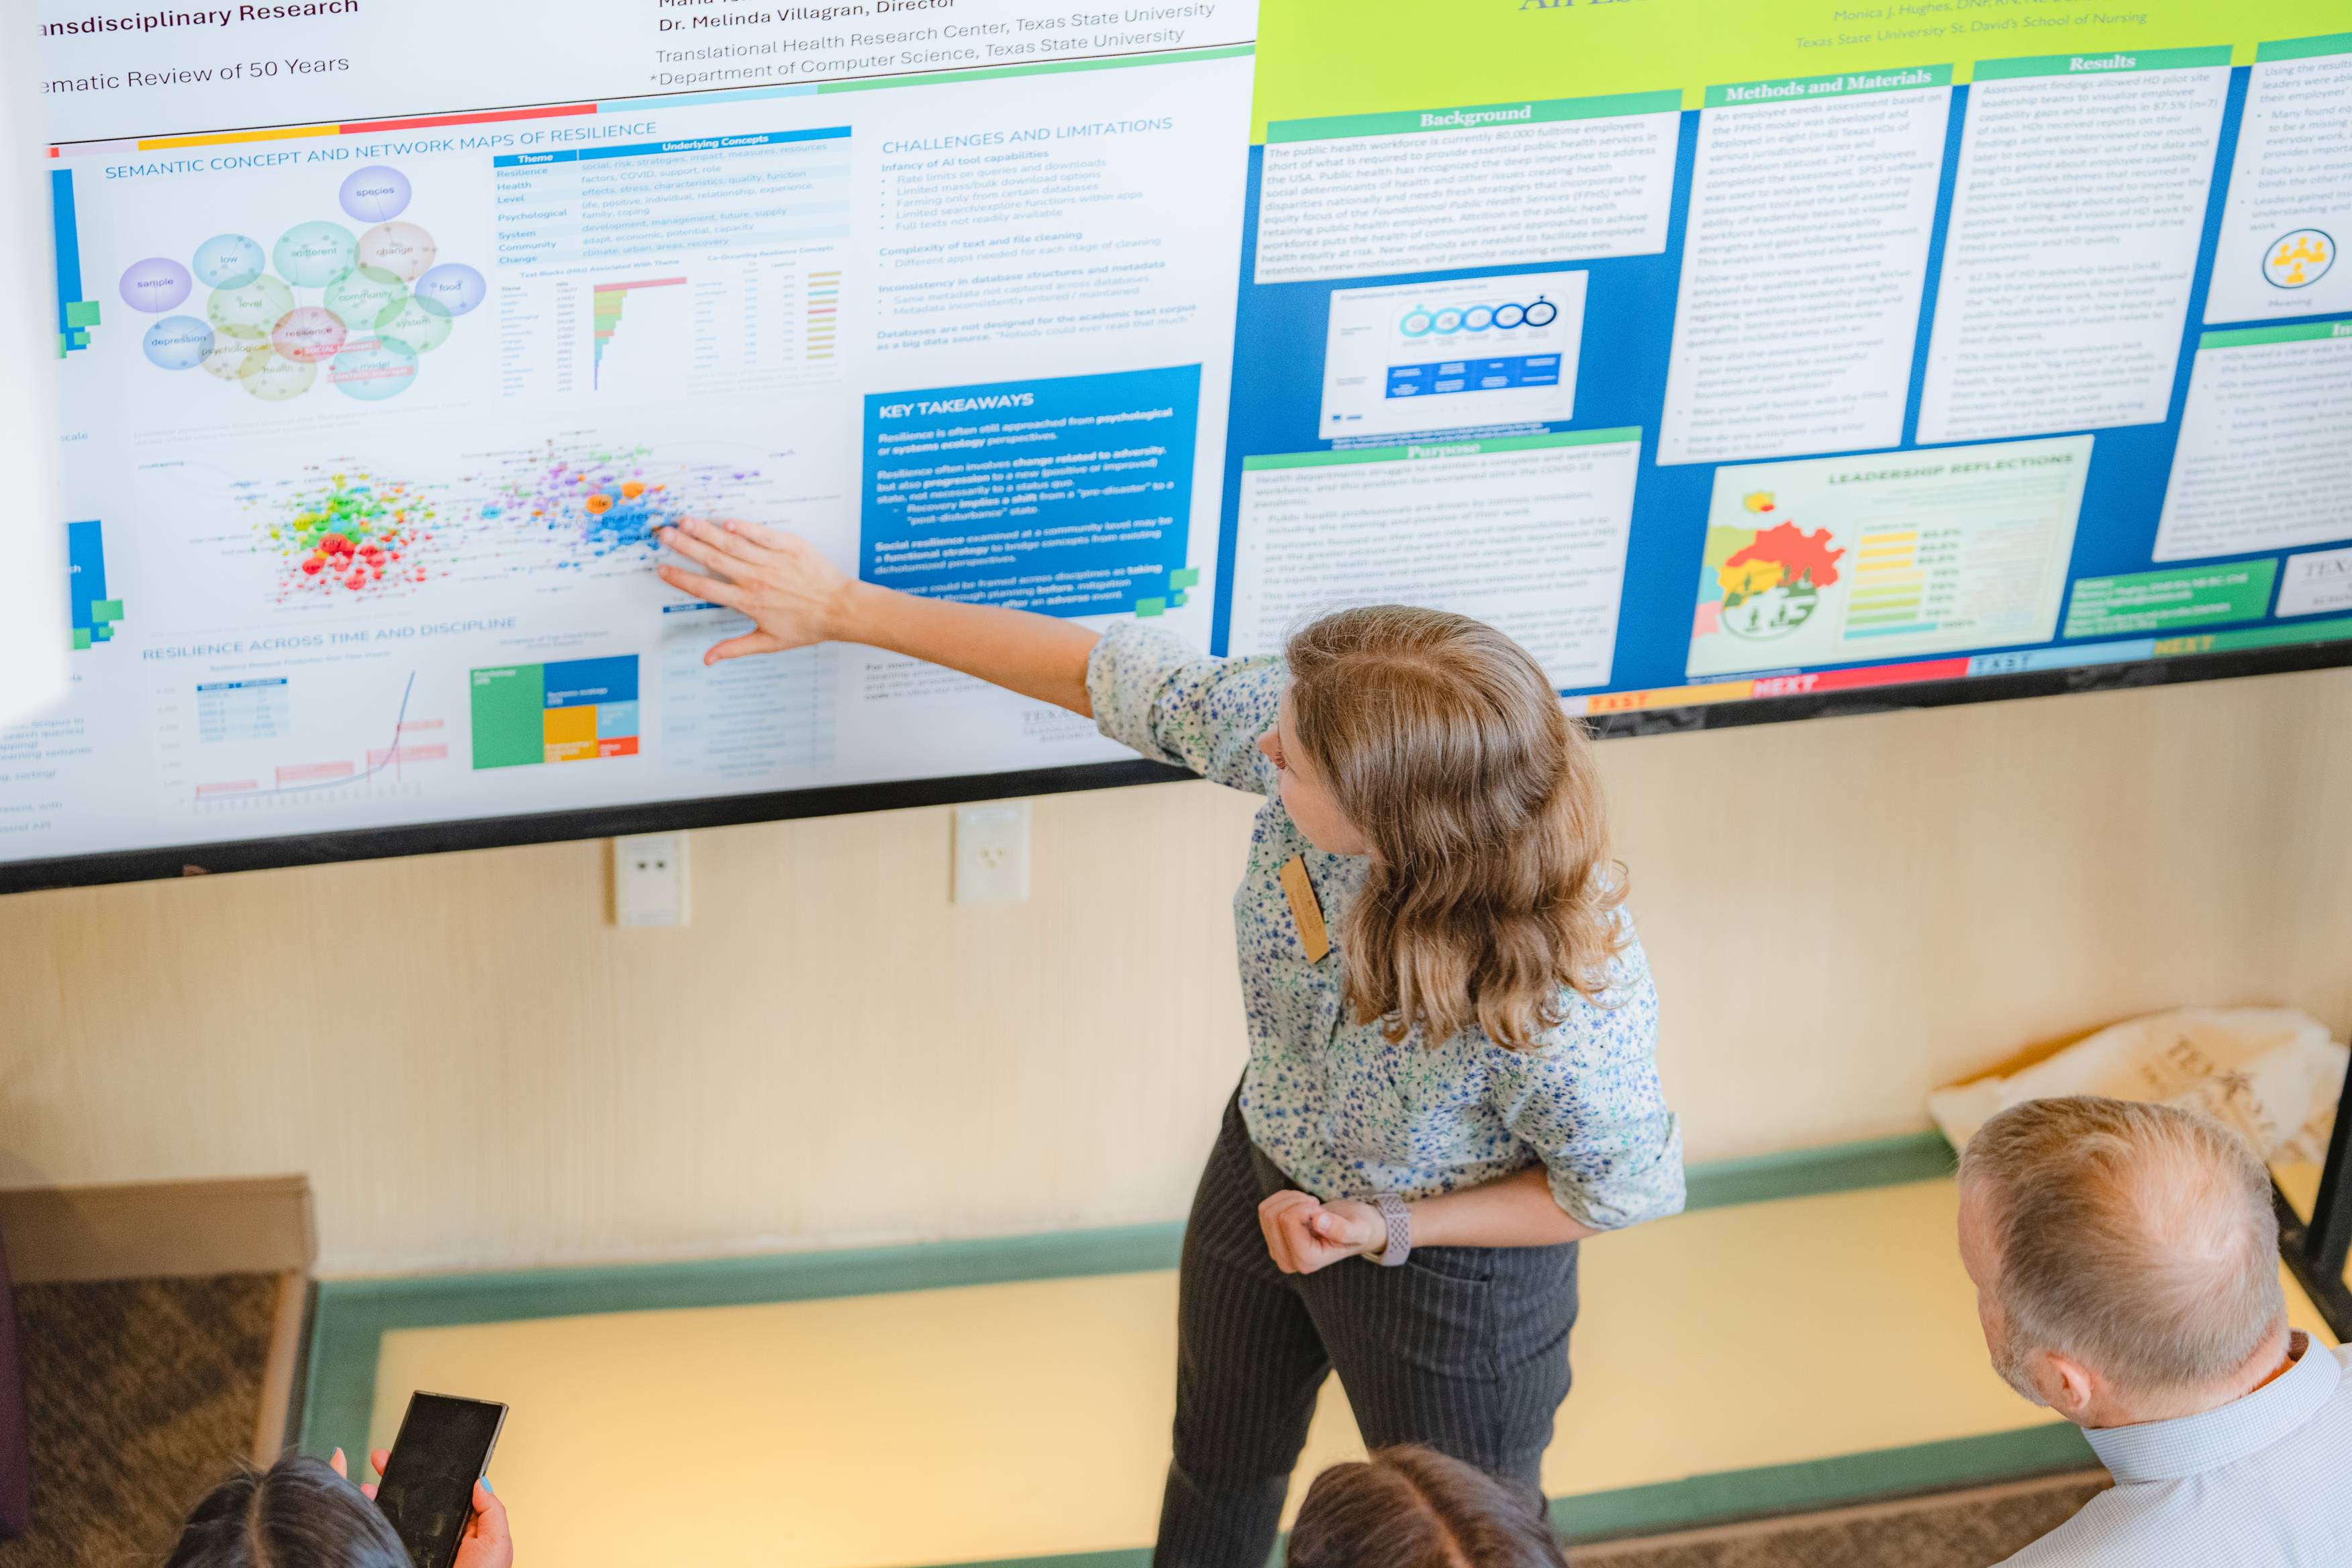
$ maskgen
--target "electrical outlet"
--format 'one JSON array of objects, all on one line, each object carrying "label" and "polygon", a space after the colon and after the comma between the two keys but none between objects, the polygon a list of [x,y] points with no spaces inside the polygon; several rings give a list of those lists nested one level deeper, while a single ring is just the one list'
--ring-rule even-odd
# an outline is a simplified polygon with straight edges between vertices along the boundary
[{"label": "electrical outlet", "polygon": [[1028,896],[1031,812],[1029,803],[1024,801],[969,805],[957,808],[954,831],[953,901],[959,905],[1006,904],[1024,901]]},{"label": "electrical outlet", "polygon": [[682,927],[688,922],[688,864],[685,834],[658,834],[620,837],[613,840],[614,904],[614,923],[623,927]]}]

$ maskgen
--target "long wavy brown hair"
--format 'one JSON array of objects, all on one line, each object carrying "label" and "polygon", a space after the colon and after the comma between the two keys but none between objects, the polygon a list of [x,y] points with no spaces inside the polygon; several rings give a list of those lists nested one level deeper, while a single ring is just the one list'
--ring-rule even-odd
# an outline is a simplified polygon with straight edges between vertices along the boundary
[{"label": "long wavy brown hair", "polygon": [[1476,1023],[1496,1045],[1521,1050],[1564,1018],[1567,989],[1598,1002],[1607,990],[1609,962],[1624,942],[1617,914],[1625,878],[1609,863],[1603,805],[1586,734],[1563,710],[1545,673],[1518,644],[1491,626],[1456,614],[1381,605],[1334,613],[1300,628],[1287,644],[1292,720],[1297,741],[1372,852],[1366,883],[1340,933],[1348,961],[1345,999],[1359,1024],[1381,1020],[1387,1038],[1402,1041],[1417,1025],[1434,1044]]}]

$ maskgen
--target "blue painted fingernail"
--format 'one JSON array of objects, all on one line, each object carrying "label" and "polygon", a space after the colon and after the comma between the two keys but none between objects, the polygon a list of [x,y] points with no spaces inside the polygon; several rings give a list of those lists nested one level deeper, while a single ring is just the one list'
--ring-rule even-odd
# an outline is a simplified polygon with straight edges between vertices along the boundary
[{"label": "blue painted fingernail", "polygon": [[483,1490],[487,1493],[495,1492],[488,1477],[478,1478],[478,1483]]}]

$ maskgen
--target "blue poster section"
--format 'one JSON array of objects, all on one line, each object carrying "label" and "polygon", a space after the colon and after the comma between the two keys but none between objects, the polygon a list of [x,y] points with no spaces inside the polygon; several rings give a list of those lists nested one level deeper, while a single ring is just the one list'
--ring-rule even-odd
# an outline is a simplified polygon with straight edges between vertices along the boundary
[{"label": "blue poster section", "polygon": [[1182,585],[1192,492],[1201,367],[1197,364],[1112,374],[1036,379],[869,395],[866,400],[860,574],[866,581],[925,595],[1072,616],[1158,609]]},{"label": "blue poster section", "polygon": [[96,300],[83,299],[77,211],[71,170],[58,167],[50,172],[58,357],[89,346],[89,329],[100,323],[100,307]]},{"label": "blue poster section", "polygon": [[543,666],[544,704],[550,709],[622,702],[634,703],[638,700],[638,660],[635,655],[546,662]]},{"label": "blue poster section", "polygon": [[121,615],[121,605],[109,596],[101,522],[97,520],[68,521],[67,529],[68,585],[73,647],[82,649],[111,639]]},{"label": "blue poster section", "polygon": [[[1229,649],[1244,459],[1255,455],[1331,450],[1319,428],[1331,296],[1338,290],[1575,269],[1589,274],[1572,418],[1539,426],[1553,431],[1639,426],[1643,440],[1610,684],[1567,689],[1567,696],[1684,687],[1716,464],[1655,462],[1701,111],[1682,110],[1664,249],[1654,255],[1587,259],[1565,257],[1522,264],[1259,285],[1255,279],[1265,146],[1251,148],[1229,439],[1221,504],[1222,534],[1211,647],[1221,655]],[[2151,566],[2163,499],[2181,427],[2248,88],[2249,68],[2235,66],[2231,79],[2168,416],[2162,423],[2097,428],[2068,571],[2068,595],[2080,579],[2145,571]],[[1953,87],[1900,451],[1921,450],[1916,430],[1970,89]],[[2060,639],[1967,650],[1970,675],[2147,658],[2157,650],[2152,639],[2067,644]],[[2273,551],[2198,558],[2200,567],[2278,558]],[[1436,390],[1410,371],[1411,389],[1391,383],[1390,396]],[[1471,367],[1449,363],[1444,372],[1459,378]],[[1862,661],[1806,669],[1860,669]],[[1489,377],[1507,374],[1501,366],[1479,366]]]}]

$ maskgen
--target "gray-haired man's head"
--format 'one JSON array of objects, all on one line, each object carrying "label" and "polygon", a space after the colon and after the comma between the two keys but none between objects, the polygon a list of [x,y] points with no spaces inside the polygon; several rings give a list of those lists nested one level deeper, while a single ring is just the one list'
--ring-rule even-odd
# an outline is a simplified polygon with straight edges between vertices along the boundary
[{"label": "gray-haired man's head", "polygon": [[2210,1119],[2170,1108],[2092,1096],[2028,1101],[1996,1115],[1970,1140],[1960,1160],[1960,1243],[1963,1260],[1978,1287],[1979,1313],[1996,1369],[2021,1394],[2089,1426],[2170,1415],[2200,1407],[2284,1334],[2284,1300],[2278,1271],[2276,1224],[2266,1168],[2240,1137]]}]

